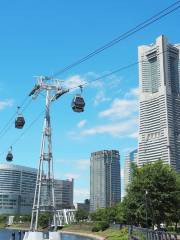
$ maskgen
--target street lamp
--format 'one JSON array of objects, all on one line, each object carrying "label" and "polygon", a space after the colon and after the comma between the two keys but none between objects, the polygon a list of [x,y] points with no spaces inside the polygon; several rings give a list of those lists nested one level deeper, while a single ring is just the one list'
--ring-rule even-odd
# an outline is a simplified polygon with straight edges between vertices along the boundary
[{"label": "street lamp", "polygon": [[148,208],[147,203],[147,196],[148,192],[149,191],[145,190],[145,202],[146,216],[146,226],[148,229],[148,217],[147,206]]}]

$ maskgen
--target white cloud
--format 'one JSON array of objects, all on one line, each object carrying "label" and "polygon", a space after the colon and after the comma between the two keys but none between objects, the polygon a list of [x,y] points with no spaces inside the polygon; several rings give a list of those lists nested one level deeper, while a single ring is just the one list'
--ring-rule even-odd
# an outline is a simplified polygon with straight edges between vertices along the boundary
[{"label": "white cloud", "polygon": [[98,91],[94,99],[94,105],[96,106],[100,104],[101,103],[106,102],[112,100],[110,98],[105,96],[105,94],[104,90],[99,90],[101,91]]},{"label": "white cloud", "polygon": [[99,116],[102,117],[107,117],[114,120],[126,118],[129,118],[135,115],[137,115],[138,112],[139,102],[138,103],[139,89],[137,88],[131,88],[128,93],[126,93],[124,98],[118,98],[114,99],[114,100],[109,108],[99,113]]},{"label": "white cloud", "polygon": [[9,99],[9,100],[0,101],[0,110],[2,110],[6,108],[7,107],[12,107],[13,105],[13,100]]},{"label": "white cloud", "polygon": [[119,88],[121,83],[122,83],[123,78],[120,76],[118,76],[114,74],[114,75],[109,76],[108,78],[109,82],[108,80],[107,85],[108,89],[113,89],[118,87]]},{"label": "white cloud", "polygon": [[119,99],[115,99],[112,104],[110,108],[103,111],[99,113],[99,116],[102,117],[110,117],[112,119],[119,119],[126,118],[134,114],[135,113],[137,113],[138,107],[138,102],[137,100]]},{"label": "white cloud", "polygon": [[81,85],[83,85],[87,83],[86,79],[83,77],[79,75],[74,75],[70,77],[63,82],[63,84],[66,88],[70,88],[71,90],[71,88],[75,88]]},{"label": "white cloud", "polygon": [[[110,101],[111,99],[111,98],[107,96],[106,92],[110,90],[111,89],[115,88],[120,85],[121,79],[122,78],[115,76],[117,75],[112,75],[100,80],[96,80],[98,81],[91,82],[90,86],[94,87],[92,88],[97,88],[97,93],[94,98],[94,105],[96,106],[104,102]],[[108,74],[110,72],[104,72],[102,75]]]},{"label": "white cloud", "polygon": [[65,173],[64,176],[68,179],[77,179],[81,176],[79,174],[73,173]]},{"label": "white cloud", "polygon": [[57,163],[63,164],[62,163],[64,164],[66,161],[65,159],[57,159],[53,161],[55,161]]},{"label": "white cloud", "polygon": [[132,120],[127,120],[123,122],[121,122],[106,124],[97,126],[87,129],[86,129],[81,132],[81,136],[87,136],[99,134],[106,134],[110,135],[114,137],[128,137],[132,138],[136,137],[132,134],[137,130],[137,119],[130,119]]},{"label": "white cloud", "polygon": [[74,193],[75,202],[82,202],[86,199],[89,199],[90,193],[89,189],[85,188],[75,188]]},{"label": "white cloud", "polygon": [[78,140],[82,139],[81,138],[81,134],[80,136],[79,130],[78,132],[76,131],[70,131],[69,130],[68,135],[71,139]]},{"label": "white cloud", "polygon": [[[96,125],[90,128],[82,129],[78,133],[75,131],[68,132],[72,139],[81,139],[82,137],[89,136],[104,134],[106,134],[115,137],[122,138],[120,137],[133,138],[137,138],[138,136],[138,110],[139,106],[138,97],[138,89],[136,88],[131,88],[127,94],[125,94],[124,98],[118,98],[114,99],[109,108],[106,109],[98,114],[99,117],[104,119],[110,123]],[[104,90],[97,92],[102,96],[96,99],[97,100],[96,105],[98,101],[104,101],[109,100],[104,95]]]},{"label": "white cloud", "polygon": [[81,169],[82,170],[88,169],[90,165],[90,160],[84,159],[82,160],[77,160],[76,163],[77,168]]},{"label": "white cloud", "polygon": [[125,95],[128,97],[133,97],[131,98],[135,97],[133,98],[139,98],[139,88],[134,88],[130,89],[130,91]]},{"label": "white cloud", "polygon": [[130,135],[132,138],[138,138],[138,130],[134,132]]},{"label": "white cloud", "polygon": [[98,80],[99,81],[94,81],[93,83],[93,80],[89,86],[90,86],[90,87],[99,89],[104,87],[104,83],[102,81]]},{"label": "white cloud", "polygon": [[81,120],[77,125],[78,129],[79,128],[85,127],[84,126],[87,122],[87,120]]}]

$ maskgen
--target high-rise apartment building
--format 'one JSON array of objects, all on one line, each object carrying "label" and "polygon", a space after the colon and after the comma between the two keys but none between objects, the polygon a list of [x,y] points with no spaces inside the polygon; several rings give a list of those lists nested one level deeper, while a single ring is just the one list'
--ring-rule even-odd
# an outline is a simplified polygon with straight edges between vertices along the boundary
[{"label": "high-rise apartment building", "polygon": [[174,45],[170,44],[164,36],[160,36],[156,40],[155,44],[140,46],[138,49],[140,94],[140,122],[139,135],[138,158],[138,165],[142,165],[147,162],[153,162],[159,159],[168,164],[178,171],[180,171],[180,44],[176,44]]},{"label": "high-rise apartment building", "polygon": [[90,211],[92,212],[99,208],[103,208],[111,206],[116,203],[120,201],[121,197],[120,174],[120,159],[119,152],[115,150],[101,150],[103,151],[98,151],[91,154],[90,165]]},{"label": "high-rise apartment building", "polygon": [[131,165],[132,163],[137,164],[138,157],[138,153],[137,149],[136,149],[132,151],[125,156],[124,174],[124,189],[126,194],[126,189],[128,185],[131,181],[132,172]]}]

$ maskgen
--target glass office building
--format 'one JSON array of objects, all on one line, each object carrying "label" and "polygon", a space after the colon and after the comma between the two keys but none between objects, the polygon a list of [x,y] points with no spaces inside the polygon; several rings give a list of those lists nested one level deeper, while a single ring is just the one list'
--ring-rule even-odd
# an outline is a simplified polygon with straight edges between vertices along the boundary
[{"label": "glass office building", "polygon": [[120,160],[119,151],[113,150],[103,150],[101,151],[95,152],[91,154],[90,167],[90,210],[91,212],[95,211],[99,208],[102,208],[109,207],[115,204],[121,200],[121,196],[120,173]]},{"label": "glass office building", "polygon": [[[36,181],[37,173],[37,169],[6,163],[4,164],[0,164],[0,214],[6,214],[10,215],[21,214],[23,215],[31,213],[33,204],[34,196]],[[59,180],[55,179],[55,194],[56,208],[58,209],[69,208],[73,208],[73,191],[74,183],[73,179],[71,180]],[[47,198],[47,191],[42,188],[44,197],[45,201]]]},{"label": "glass office building", "polygon": [[74,181],[73,179],[61,180],[57,180],[56,178],[55,183],[55,196],[56,208],[59,209],[69,209],[74,208],[73,201],[73,197]]},{"label": "glass office building", "polygon": [[11,214],[9,215],[18,214],[29,214],[31,213],[34,195],[36,180],[37,170],[32,168],[11,164],[5,163],[7,164],[0,164],[0,214]]}]

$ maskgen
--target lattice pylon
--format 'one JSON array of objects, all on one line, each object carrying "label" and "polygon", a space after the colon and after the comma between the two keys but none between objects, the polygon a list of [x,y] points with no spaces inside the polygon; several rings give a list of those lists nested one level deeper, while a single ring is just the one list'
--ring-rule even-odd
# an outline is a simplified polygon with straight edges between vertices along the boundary
[{"label": "lattice pylon", "polygon": [[38,222],[40,213],[44,212],[48,212],[49,214],[49,225],[53,225],[55,229],[57,228],[55,199],[54,190],[54,182],[53,159],[52,152],[51,131],[50,114],[51,92],[51,88],[47,88],[46,91],[46,109],[43,129],[42,136],[40,153],[40,157],[37,176],[35,191],[33,206],[32,211],[31,223],[30,230],[33,231],[37,231],[38,229]]}]

